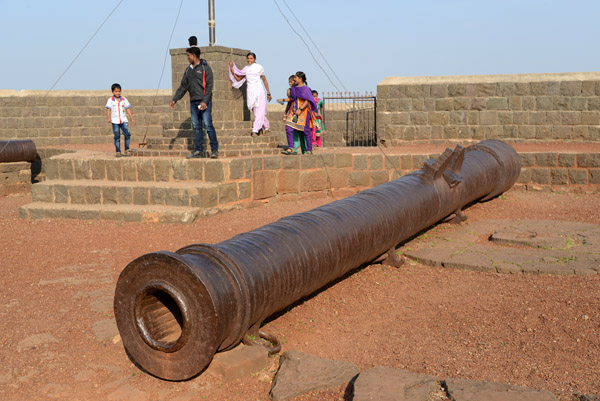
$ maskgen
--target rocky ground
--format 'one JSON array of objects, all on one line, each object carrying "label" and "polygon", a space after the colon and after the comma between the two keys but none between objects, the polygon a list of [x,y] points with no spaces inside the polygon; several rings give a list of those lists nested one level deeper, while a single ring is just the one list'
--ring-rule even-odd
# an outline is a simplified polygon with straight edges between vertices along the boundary
[{"label": "rocky ground", "polygon": [[[600,394],[600,278],[597,274],[563,276],[528,274],[502,274],[433,267],[410,262],[399,269],[380,265],[365,266],[271,319],[264,328],[282,339],[284,350],[297,350],[320,357],[352,362],[362,371],[380,365],[446,378],[482,380],[549,390],[562,400],[573,400],[575,393]],[[256,208],[229,212],[198,220],[190,226],[108,222],[104,221],[18,220],[18,207],[31,201],[29,197],[0,197],[0,264],[1,268],[0,337],[0,400],[75,399],[102,400],[267,400],[271,382],[278,365],[277,357],[271,358],[271,368],[225,385],[207,374],[186,382],[166,382],[144,374],[128,359],[115,329],[112,302],[115,283],[125,265],[141,254],[159,250],[173,250],[197,242],[215,243],[273,221],[288,214],[307,210],[331,201],[327,199],[269,203]],[[570,221],[600,224],[600,195],[511,191],[489,202],[474,205],[465,211],[471,222],[493,219],[534,219]],[[347,400],[346,385],[336,389],[300,396],[299,400]],[[429,235],[452,228],[443,224],[428,231]]]}]

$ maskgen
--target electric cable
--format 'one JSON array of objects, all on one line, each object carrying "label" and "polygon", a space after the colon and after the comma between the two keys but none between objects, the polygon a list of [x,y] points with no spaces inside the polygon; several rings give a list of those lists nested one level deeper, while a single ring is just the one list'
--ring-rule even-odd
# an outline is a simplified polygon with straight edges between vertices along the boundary
[{"label": "electric cable", "polygon": [[326,58],[320,50],[317,45],[314,41],[309,33],[305,28],[298,18],[296,16],[292,9],[289,6],[286,1],[287,0],[282,0],[283,2],[289,10],[292,15],[297,22],[304,31],[315,48],[321,56],[327,65],[339,82],[342,87],[343,87],[346,92],[348,90],[347,89],[341,80],[337,75],[335,71],[328,62]]},{"label": "electric cable", "polygon": [[45,96],[47,96],[54,88],[66,73],[79,57],[87,47],[96,35],[112,15],[119,7],[123,2],[125,0],[120,0],[119,2],[112,10],[96,30],[90,38],[63,72],[58,78],[47,92]]},{"label": "electric cable", "polygon": [[[276,0],[273,0],[279,11],[282,16],[295,34],[300,38],[307,48],[312,58],[338,92],[342,92],[335,84],[327,73],[319,63],[310,49],[310,47],[298,32],[294,28],[279,6]],[[300,22],[288,5],[285,0],[282,0],[288,8],[298,23],[302,28],[319,52],[342,86],[346,89],[342,82],[336,74],[332,67],[331,67],[314,42],[304,27]],[[328,191],[331,197],[332,194],[331,179],[327,166],[323,157],[317,154],[317,155],[321,160],[326,172],[328,185]],[[397,174],[402,175],[393,161],[388,156],[384,150],[378,145],[378,147],[384,158],[392,167]]]},{"label": "electric cable", "polygon": [[[180,3],[176,18],[174,22],[165,53],[163,64],[155,95],[154,95],[151,107],[151,113],[155,112],[154,111],[155,101],[157,97],[160,86],[164,73],[167,61],[167,58],[169,54],[170,44],[172,40],[173,35],[179,19],[183,3],[183,0],[181,0]],[[147,134],[149,126],[147,126],[141,143],[138,144],[138,147],[142,147],[146,145],[145,141],[146,141]]]},{"label": "electric cable", "polygon": [[273,0],[280,13],[288,24],[293,32],[298,36],[305,45],[308,51],[315,62],[318,66],[323,72],[332,85],[339,91],[337,92],[341,92],[339,89],[331,79],[330,77],[317,60],[311,50],[310,47],[302,37],[294,28],[279,6],[279,5],[276,0]]}]

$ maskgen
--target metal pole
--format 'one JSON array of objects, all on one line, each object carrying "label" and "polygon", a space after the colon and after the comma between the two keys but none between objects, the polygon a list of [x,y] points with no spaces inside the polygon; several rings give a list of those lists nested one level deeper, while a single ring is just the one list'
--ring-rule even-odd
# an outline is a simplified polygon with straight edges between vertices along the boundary
[{"label": "metal pole", "polygon": [[208,12],[209,16],[208,27],[209,25],[209,46],[215,46],[216,42],[215,27],[216,26],[215,19],[214,4],[214,0],[209,0],[208,4],[209,8]]}]

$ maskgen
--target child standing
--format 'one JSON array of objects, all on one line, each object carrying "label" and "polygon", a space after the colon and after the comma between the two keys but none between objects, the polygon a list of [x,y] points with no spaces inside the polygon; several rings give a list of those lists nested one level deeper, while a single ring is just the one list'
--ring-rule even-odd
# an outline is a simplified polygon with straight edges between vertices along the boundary
[{"label": "child standing", "polygon": [[314,99],[317,104],[317,112],[315,113],[315,117],[314,126],[312,131],[312,135],[313,143],[318,147],[322,146],[321,142],[321,138],[324,127],[323,119],[322,115],[323,105],[323,100],[318,97],[318,93],[316,90],[312,90],[312,94]]},{"label": "child standing", "polygon": [[125,142],[125,155],[128,155],[130,142],[130,134],[128,126],[128,121],[125,110],[131,119],[133,125],[136,124],[134,119],[130,110],[131,105],[127,99],[121,96],[121,87],[117,82],[110,87],[113,94],[108,100],[106,105],[108,122],[112,123],[112,127],[114,136],[114,142],[116,150],[116,157],[122,157],[120,146],[120,132],[122,129]]}]

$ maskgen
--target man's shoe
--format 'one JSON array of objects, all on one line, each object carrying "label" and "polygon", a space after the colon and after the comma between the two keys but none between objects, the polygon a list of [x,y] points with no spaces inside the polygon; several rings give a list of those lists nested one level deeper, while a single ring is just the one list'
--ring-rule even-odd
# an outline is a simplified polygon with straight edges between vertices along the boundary
[{"label": "man's shoe", "polygon": [[200,158],[204,156],[202,151],[195,151],[185,157],[188,159],[195,158]]},{"label": "man's shoe", "polygon": [[119,152],[118,151],[115,155],[115,157],[118,157],[116,158],[122,157],[122,154]]},{"label": "man's shoe", "polygon": [[211,154],[211,158],[214,159],[218,159],[219,155],[218,156],[218,151],[212,151]]}]

